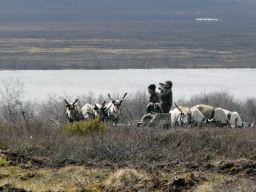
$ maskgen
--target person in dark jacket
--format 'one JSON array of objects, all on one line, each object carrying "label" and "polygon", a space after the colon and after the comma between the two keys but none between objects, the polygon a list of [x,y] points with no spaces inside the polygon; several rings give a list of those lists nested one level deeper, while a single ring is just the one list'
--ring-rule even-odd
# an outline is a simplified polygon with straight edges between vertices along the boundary
[{"label": "person in dark jacket", "polygon": [[159,113],[160,111],[160,107],[159,103],[160,101],[160,97],[159,93],[158,93],[155,91],[156,87],[154,84],[152,84],[148,86],[148,92],[150,95],[148,101],[147,109],[147,113],[151,113],[154,112]]},{"label": "person in dark jacket", "polygon": [[165,81],[164,89],[161,90],[160,97],[160,102],[161,112],[164,113],[169,113],[170,109],[171,109],[173,100],[172,95],[172,85],[173,85],[171,81],[167,80],[169,81]]}]

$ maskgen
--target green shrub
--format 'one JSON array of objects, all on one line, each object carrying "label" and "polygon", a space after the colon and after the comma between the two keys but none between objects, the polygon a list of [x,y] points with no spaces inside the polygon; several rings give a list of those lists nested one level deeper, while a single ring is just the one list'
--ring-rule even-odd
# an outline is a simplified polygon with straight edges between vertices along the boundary
[{"label": "green shrub", "polygon": [[1,154],[0,155],[0,166],[5,165],[7,164],[7,160],[6,157]]},{"label": "green shrub", "polygon": [[108,131],[108,127],[99,119],[92,119],[89,121],[83,121],[71,123],[68,123],[68,124],[64,126],[64,131],[68,133],[69,134],[74,134],[85,135],[94,132],[104,132]]}]

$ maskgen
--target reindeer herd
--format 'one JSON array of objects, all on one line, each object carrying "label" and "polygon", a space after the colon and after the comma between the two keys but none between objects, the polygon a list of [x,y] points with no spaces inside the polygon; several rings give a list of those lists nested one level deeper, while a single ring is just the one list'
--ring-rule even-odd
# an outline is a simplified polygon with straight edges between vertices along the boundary
[{"label": "reindeer herd", "polygon": [[[233,128],[236,127],[243,127],[243,124],[240,116],[236,111],[232,112],[228,110],[220,108],[216,108],[212,106],[203,104],[196,105],[192,107],[177,106],[175,102],[175,104],[176,108],[170,111],[171,117],[171,125],[172,127],[181,126],[202,126],[208,123],[214,123],[218,126],[221,126],[228,125]],[[249,125],[253,127],[253,124]]]},{"label": "reindeer herd", "polygon": [[[220,108],[216,108],[212,106],[203,104],[196,105],[192,107],[176,106],[178,105],[174,102],[176,108],[172,109],[169,113],[170,117],[170,123],[171,127],[181,127],[202,126],[208,123],[214,123],[218,126],[228,125],[233,128],[236,127],[242,127],[244,126],[240,116],[235,110],[234,112],[224,109]],[[94,104],[94,105],[87,103],[81,108],[76,105],[78,98],[72,103],[70,103],[66,100],[64,100],[66,104],[66,117],[70,123],[76,121],[85,120],[89,120],[92,118],[98,118],[102,121],[113,123],[115,125],[117,125],[119,119],[121,106],[127,95],[127,93],[120,99],[113,99],[108,93],[109,100],[110,100],[107,104],[105,100],[102,104]],[[154,120],[156,114],[147,114],[142,117],[142,122],[150,120]],[[249,125],[253,127],[253,123]]]},{"label": "reindeer herd", "polygon": [[114,99],[108,94],[110,100],[106,105],[106,101],[103,102],[103,104],[94,104],[94,105],[87,103],[81,108],[75,104],[79,101],[78,100],[77,98],[73,103],[70,104],[66,99],[64,100],[66,104],[66,117],[70,123],[76,121],[85,120],[89,120],[92,118],[99,118],[102,122],[107,121],[112,123],[115,125],[117,125],[120,114],[120,111],[122,103],[125,99],[127,93],[125,93],[122,99]]}]

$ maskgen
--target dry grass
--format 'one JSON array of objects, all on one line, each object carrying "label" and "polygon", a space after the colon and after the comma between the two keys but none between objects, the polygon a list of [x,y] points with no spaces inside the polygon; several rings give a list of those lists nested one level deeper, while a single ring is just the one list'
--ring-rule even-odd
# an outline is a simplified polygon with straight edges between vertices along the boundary
[{"label": "dry grass", "polygon": [[[179,191],[233,191],[254,191],[256,182],[253,176],[238,174],[227,174],[219,172],[220,166],[210,170],[206,170],[198,168],[192,169],[181,164],[167,165],[168,169],[164,169],[160,167],[152,166],[150,170],[143,167],[136,168],[128,167],[121,168],[112,166],[87,166],[69,165],[59,168],[47,168],[49,167],[39,168],[34,166],[23,164],[0,166],[0,188],[11,191],[21,189],[28,191],[136,191],[140,190],[155,191],[174,191],[175,189]],[[174,183],[175,178],[185,178],[185,185],[180,186]]]},{"label": "dry grass", "polygon": [[95,163],[99,164],[103,162],[122,164],[138,165],[147,164],[148,166],[152,164],[163,164],[174,161],[185,162],[197,162],[197,163],[220,158],[235,159],[244,158],[254,160],[256,156],[256,148],[254,128],[242,129],[220,128],[211,127],[203,128],[165,130],[161,128],[153,127],[141,128],[122,126],[124,127],[111,127],[108,134],[102,133],[96,133],[83,136],[71,136],[67,135],[63,132],[62,127],[57,128],[52,126],[46,127],[43,126],[39,128],[29,127],[5,126],[1,131],[1,143],[2,149],[8,149],[17,154],[25,156],[23,161],[39,161],[42,165],[55,166],[61,166],[68,162],[82,163],[87,162]]},{"label": "dry grass", "polygon": [[105,179],[104,175],[107,175],[107,170],[105,170],[94,168],[87,168],[80,166],[69,166],[62,168],[58,169],[50,168],[38,168],[34,167],[30,169],[25,169],[20,166],[11,166],[1,167],[0,169],[2,177],[0,180],[0,186],[5,186],[9,185],[14,188],[23,189],[30,191],[79,191],[83,190],[100,191],[101,189],[100,187]]}]

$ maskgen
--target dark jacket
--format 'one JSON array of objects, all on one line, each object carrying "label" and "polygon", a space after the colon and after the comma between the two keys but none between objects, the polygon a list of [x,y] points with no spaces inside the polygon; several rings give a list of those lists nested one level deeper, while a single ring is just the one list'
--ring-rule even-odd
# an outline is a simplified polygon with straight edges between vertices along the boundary
[{"label": "dark jacket", "polygon": [[155,104],[155,103],[159,103],[160,101],[160,94],[157,92],[155,92],[149,96],[148,102],[151,102]]},{"label": "dark jacket", "polygon": [[160,105],[162,113],[169,113],[170,109],[171,109],[173,100],[172,99],[172,89],[170,88],[166,89],[165,89],[163,93],[160,94]]}]

